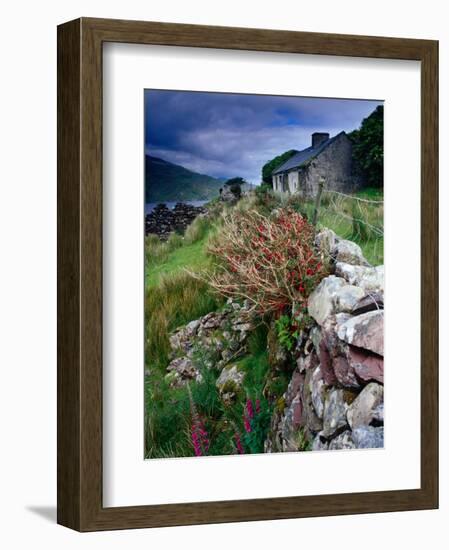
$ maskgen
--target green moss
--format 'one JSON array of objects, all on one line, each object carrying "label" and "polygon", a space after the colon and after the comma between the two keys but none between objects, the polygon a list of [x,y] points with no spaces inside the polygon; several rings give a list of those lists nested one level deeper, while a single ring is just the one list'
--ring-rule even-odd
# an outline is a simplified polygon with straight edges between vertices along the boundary
[{"label": "green moss", "polygon": [[276,402],[275,409],[276,411],[282,414],[284,411],[286,407],[285,397],[281,397],[279,398],[278,398]]},{"label": "green moss", "polygon": [[175,372],[171,371],[166,374],[164,378],[166,383],[170,385],[177,377]]},{"label": "green moss", "polygon": [[298,451],[309,451],[312,449],[312,445],[310,441],[309,441],[303,428],[300,428],[297,433],[296,436],[296,444]]},{"label": "green moss", "polygon": [[235,393],[235,394],[239,392],[240,388],[233,380],[228,380],[221,386],[220,387],[220,393],[224,394],[227,393]]},{"label": "green moss", "polygon": [[263,393],[265,397],[269,400],[277,400],[282,397],[286,390],[288,386],[291,376],[290,374],[282,372],[276,372],[270,371],[268,375],[263,389]]}]

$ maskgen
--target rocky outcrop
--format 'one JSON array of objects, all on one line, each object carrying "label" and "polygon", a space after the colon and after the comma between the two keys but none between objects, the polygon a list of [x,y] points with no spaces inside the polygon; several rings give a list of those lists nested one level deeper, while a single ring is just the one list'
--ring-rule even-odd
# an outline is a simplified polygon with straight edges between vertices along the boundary
[{"label": "rocky outcrop", "polygon": [[363,289],[366,293],[375,294],[380,294],[381,298],[383,296],[384,280],[384,266],[370,267],[354,265],[339,262],[335,264],[335,273],[338,277],[342,277],[349,284],[357,286]]},{"label": "rocky outcrop", "polygon": [[206,208],[199,206],[198,207],[184,203],[177,203],[173,209],[169,209],[164,203],[159,203],[153,211],[145,216],[145,234],[156,234],[162,239],[167,239],[172,232],[178,232],[183,233],[187,227],[197,216],[207,214]]},{"label": "rocky outcrop", "polygon": [[369,262],[364,257],[360,246],[353,242],[339,237],[332,230],[325,228],[316,236],[315,244],[319,250],[332,259],[334,263],[343,263],[360,266],[370,266]]},{"label": "rocky outcrop", "polygon": [[242,193],[241,186],[237,184],[231,185],[225,183],[223,187],[220,190],[220,200],[226,203],[233,205],[237,203],[241,199]]},{"label": "rocky outcrop", "polygon": [[357,244],[338,238],[331,230],[325,230],[316,237],[316,246],[332,257],[333,273],[321,281],[308,300],[308,312],[315,322],[298,344],[295,351],[296,368],[284,397],[285,408],[275,410],[265,447],[266,452],[278,452],[288,450],[333,450],[383,447],[383,402],[384,304],[383,300],[384,280],[383,266],[370,267]]},{"label": "rocky outcrop", "polygon": [[[221,370],[226,366],[247,353],[247,338],[254,327],[253,318],[250,312],[248,304],[241,305],[229,299],[224,308],[220,311],[209,313],[198,319],[194,320],[170,334],[171,360],[167,368],[167,379],[172,387],[181,387],[191,380],[201,381],[201,368],[212,368],[222,371],[216,385],[222,395],[228,394],[224,399],[230,401],[243,380],[241,373],[231,369]],[[232,385],[233,391],[229,390]]]},{"label": "rocky outcrop", "polygon": [[225,405],[231,405],[242,388],[242,384],[246,374],[236,365],[229,364],[223,368],[216,382],[217,389],[222,400]]}]

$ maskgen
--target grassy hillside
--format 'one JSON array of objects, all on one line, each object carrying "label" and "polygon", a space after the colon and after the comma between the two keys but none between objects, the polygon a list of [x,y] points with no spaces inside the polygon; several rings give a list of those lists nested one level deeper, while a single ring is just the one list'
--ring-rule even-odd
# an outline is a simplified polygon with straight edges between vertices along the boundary
[{"label": "grassy hillside", "polygon": [[215,309],[221,304],[221,300],[206,285],[192,278],[185,270],[198,271],[210,267],[210,258],[207,254],[206,248],[210,237],[214,234],[214,226],[208,219],[199,217],[188,228],[184,237],[173,233],[166,242],[162,242],[154,235],[147,236],[145,243],[145,285],[146,291],[145,306],[147,314],[146,364],[157,369],[163,369],[167,366],[169,349],[168,332]]},{"label": "grassy hillside", "polygon": [[174,164],[153,156],[146,155],[145,162],[145,199],[147,203],[154,202],[195,200],[208,200],[218,196],[220,187],[224,184],[222,180],[188,170],[182,166]]}]

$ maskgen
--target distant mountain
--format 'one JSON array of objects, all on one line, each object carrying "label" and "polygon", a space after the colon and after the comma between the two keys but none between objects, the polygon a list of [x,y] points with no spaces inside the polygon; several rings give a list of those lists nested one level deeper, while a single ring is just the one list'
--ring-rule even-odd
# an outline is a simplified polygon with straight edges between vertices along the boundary
[{"label": "distant mountain", "polygon": [[218,179],[207,175],[196,173],[181,166],[150,155],[146,155],[145,162],[145,197],[146,203],[197,200],[209,200],[219,196],[219,189],[223,186],[224,180]]}]

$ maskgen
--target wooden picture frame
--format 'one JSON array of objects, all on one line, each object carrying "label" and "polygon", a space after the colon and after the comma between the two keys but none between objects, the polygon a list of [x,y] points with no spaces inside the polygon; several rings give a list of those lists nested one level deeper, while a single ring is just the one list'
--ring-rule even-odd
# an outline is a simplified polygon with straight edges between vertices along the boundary
[{"label": "wooden picture frame", "polygon": [[[216,27],[150,22],[82,18],[58,26],[58,478],[58,523],[80,531],[152,527],[413,510],[438,508],[438,141],[438,45],[436,41],[237,28]],[[102,501],[102,46],[104,42],[165,45],[408,60],[419,60],[421,66],[421,342],[421,489],[192,503],[104,508]]]}]

